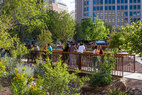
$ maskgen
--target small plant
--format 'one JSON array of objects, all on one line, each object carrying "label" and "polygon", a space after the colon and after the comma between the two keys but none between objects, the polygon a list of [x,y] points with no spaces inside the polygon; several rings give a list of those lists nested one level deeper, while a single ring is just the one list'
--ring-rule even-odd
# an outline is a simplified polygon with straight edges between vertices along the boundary
[{"label": "small plant", "polygon": [[7,74],[6,70],[6,66],[2,63],[4,62],[0,62],[0,77],[2,77]]},{"label": "small plant", "polygon": [[[98,64],[101,64],[98,69],[99,69],[99,72],[94,72],[92,76],[90,78],[90,84],[92,87],[96,87],[97,86],[102,87],[107,85],[111,83],[112,79],[113,79],[111,73],[114,67],[114,61],[113,57],[110,57],[109,60],[106,56],[104,59],[104,60],[103,64],[100,59],[98,62]],[[94,69],[96,69],[95,67]]]},{"label": "small plant", "polygon": [[15,68],[15,76],[12,81],[11,84],[13,85],[11,87],[14,95],[46,95],[43,89],[42,90],[43,79],[42,79],[39,77],[36,79],[32,77],[28,77],[24,72],[25,72],[25,70],[23,67],[22,71],[24,71],[19,74],[19,72],[17,68]]},{"label": "small plant", "polygon": [[119,88],[115,88],[113,89],[114,90],[110,89],[108,95],[128,95],[127,91],[125,92],[121,92]]}]

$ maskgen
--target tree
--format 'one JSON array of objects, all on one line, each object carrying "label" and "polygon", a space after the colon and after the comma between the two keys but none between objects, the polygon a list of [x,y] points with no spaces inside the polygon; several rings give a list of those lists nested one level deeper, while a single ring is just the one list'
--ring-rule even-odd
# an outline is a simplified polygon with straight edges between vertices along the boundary
[{"label": "tree", "polygon": [[45,22],[43,21],[46,19],[48,19],[47,11],[49,11],[49,8],[44,7],[44,4],[42,3],[37,4],[37,1],[35,0],[6,0],[0,7],[1,11],[1,15],[4,15],[13,17],[12,21],[15,26],[15,28],[10,30],[9,32],[13,35],[17,35],[20,39],[22,41],[24,41],[26,39],[34,39],[36,40],[38,36],[41,32],[43,30],[48,30],[48,28]]},{"label": "tree", "polygon": [[75,28],[73,27],[75,27],[75,23],[71,16],[67,13],[65,11],[60,13],[52,11],[48,14],[50,15],[50,20],[48,24],[49,25],[49,29],[51,32],[53,36],[52,36],[54,40],[58,41],[57,40],[64,42],[64,43],[73,38]]},{"label": "tree", "polygon": [[[109,29],[105,27],[104,23],[99,19],[97,18],[95,18],[95,22],[92,21],[91,18],[87,18],[87,19],[82,20],[80,26],[78,23],[77,25],[79,26],[76,26],[76,37],[79,37],[81,41],[82,40],[101,40],[105,38],[107,38],[108,32],[109,34]],[[80,27],[81,31],[79,29]]]},{"label": "tree", "polygon": [[124,35],[125,39],[125,43],[123,47],[125,48],[123,49],[125,49],[130,53],[137,53],[138,55],[138,53],[142,54],[142,47],[141,49],[142,45],[142,21],[138,21],[137,23],[133,23],[130,25],[123,26],[120,28]]},{"label": "tree", "polygon": [[52,37],[51,39],[52,35],[51,32],[47,30],[48,31],[41,31],[41,33],[38,37],[39,46],[42,47],[46,46],[45,45],[45,44],[53,42],[52,41]]},{"label": "tree", "polygon": [[115,49],[115,50],[123,47],[123,46],[125,42],[125,38],[122,32],[114,32],[110,35],[109,40],[109,45],[110,47]]}]

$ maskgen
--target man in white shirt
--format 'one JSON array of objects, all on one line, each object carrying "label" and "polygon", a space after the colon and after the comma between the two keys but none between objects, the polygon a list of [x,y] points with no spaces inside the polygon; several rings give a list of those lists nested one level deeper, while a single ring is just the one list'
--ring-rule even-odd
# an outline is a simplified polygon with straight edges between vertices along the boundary
[{"label": "man in white shirt", "polygon": [[85,51],[85,47],[82,43],[79,47],[77,52],[79,53],[83,53]]}]

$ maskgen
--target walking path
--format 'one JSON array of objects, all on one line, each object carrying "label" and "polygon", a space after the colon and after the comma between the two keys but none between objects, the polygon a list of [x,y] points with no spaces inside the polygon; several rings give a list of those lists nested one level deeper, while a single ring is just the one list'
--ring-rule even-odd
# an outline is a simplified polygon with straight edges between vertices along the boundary
[{"label": "walking path", "polygon": [[134,73],[128,72],[124,72],[124,77],[127,78],[131,79],[142,80],[142,73]]}]

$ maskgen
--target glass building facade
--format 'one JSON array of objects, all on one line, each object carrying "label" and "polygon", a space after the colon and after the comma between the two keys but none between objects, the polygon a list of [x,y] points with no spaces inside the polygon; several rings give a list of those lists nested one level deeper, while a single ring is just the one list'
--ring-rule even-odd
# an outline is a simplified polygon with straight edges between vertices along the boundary
[{"label": "glass building facade", "polygon": [[[103,20],[106,23],[113,26],[118,27],[122,25],[129,24],[133,23],[131,22],[136,22],[141,19],[142,19],[142,7],[141,9],[142,4],[142,0],[80,0],[80,4],[82,4],[81,7],[82,5],[82,19],[87,18],[92,18],[93,21],[95,17],[99,17],[98,18]],[[76,19],[78,18],[80,17],[76,17]],[[79,5],[79,4],[75,4],[78,5]],[[78,14],[77,12],[76,14]],[[77,8],[76,9],[77,11]]]}]

